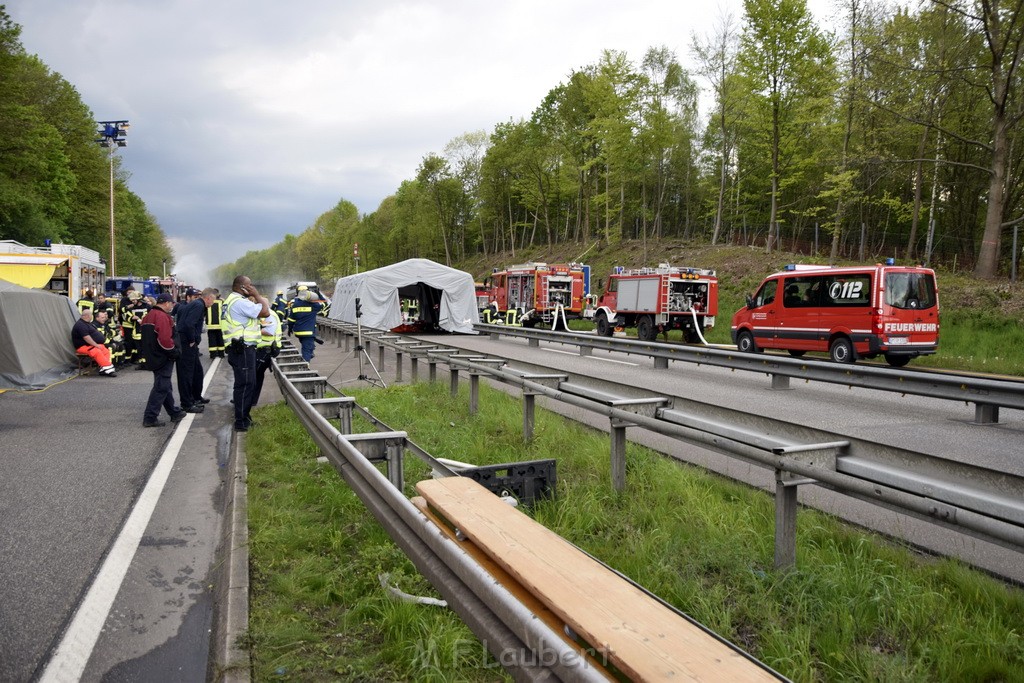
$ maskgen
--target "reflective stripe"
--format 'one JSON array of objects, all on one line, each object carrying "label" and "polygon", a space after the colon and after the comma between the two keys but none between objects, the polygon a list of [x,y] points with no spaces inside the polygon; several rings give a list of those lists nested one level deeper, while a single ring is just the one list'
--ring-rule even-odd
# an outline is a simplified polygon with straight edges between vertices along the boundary
[{"label": "reflective stripe", "polygon": [[208,330],[221,330],[222,304],[221,300],[215,300],[206,311],[206,325]]},{"label": "reflective stripe", "polygon": [[255,345],[260,341],[260,326],[258,320],[254,318],[246,318],[243,323],[234,319],[231,313],[233,304],[244,298],[236,292],[231,292],[225,301],[222,316],[223,334],[226,345],[230,344],[235,338],[239,338],[247,344]]}]

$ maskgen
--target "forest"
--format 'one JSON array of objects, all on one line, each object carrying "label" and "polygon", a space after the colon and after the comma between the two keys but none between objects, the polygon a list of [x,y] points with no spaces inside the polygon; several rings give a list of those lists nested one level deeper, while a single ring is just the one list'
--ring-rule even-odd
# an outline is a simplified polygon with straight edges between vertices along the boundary
[{"label": "forest", "polygon": [[469,131],[423,157],[415,173],[365,216],[345,199],[272,247],[251,253],[218,269],[219,280],[244,271],[260,282],[295,277],[324,280],[416,256],[453,264],[472,256],[537,250],[561,243],[614,245],[617,241],[677,238],[700,244],[730,244],[816,255],[828,261],[897,258],[901,262],[946,265],[989,279],[1010,276],[1015,237],[1024,209],[1022,174],[1020,59],[1024,49],[1023,0],[931,0],[911,5],[870,0],[838,0],[836,25],[827,31],[815,22],[804,0],[745,0],[743,17],[723,16],[708,34],[687,36],[691,69],[666,47],[650,47],[638,62],[609,49],[553,87],[526,120],[500,122],[490,131]]},{"label": "forest", "polygon": [[110,254],[110,164],[113,163],[116,254],[118,274],[159,275],[164,265],[173,270],[174,255],[155,217],[148,212],[144,200],[127,188],[128,174],[122,167],[119,155],[109,155],[98,143],[98,123],[74,86],[35,56],[27,54],[20,40],[21,30],[0,4],[0,239],[15,240],[32,247],[41,247],[46,241],[83,245],[103,254]]}]

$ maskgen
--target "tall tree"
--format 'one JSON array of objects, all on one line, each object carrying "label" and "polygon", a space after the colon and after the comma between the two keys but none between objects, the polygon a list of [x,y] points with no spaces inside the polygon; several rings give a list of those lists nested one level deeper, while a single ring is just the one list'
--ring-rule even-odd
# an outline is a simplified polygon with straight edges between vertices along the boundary
[{"label": "tall tree", "polygon": [[717,123],[718,140],[719,176],[715,219],[711,243],[716,245],[721,235],[725,205],[729,162],[731,154],[734,135],[730,129],[732,113],[734,106],[736,78],[732,78],[736,65],[738,34],[732,15],[727,13],[719,17],[714,33],[705,39],[693,34],[692,47],[698,62],[698,73],[710,83],[715,103],[713,116]]},{"label": "tall tree", "polygon": [[804,0],[744,0],[745,19],[739,56],[740,66],[750,84],[761,120],[761,134],[765,136],[770,157],[770,199],[769,232],[766,247],[770,252],[779,240],[779,204],[783,170],[794,154],[803,153],[798,139],[805,134],[804,125],[815,125],[814,114],[826,113],[814,108],[821,106],[825,91],[833,77],[832,57],[828,41],[814,25]]}]

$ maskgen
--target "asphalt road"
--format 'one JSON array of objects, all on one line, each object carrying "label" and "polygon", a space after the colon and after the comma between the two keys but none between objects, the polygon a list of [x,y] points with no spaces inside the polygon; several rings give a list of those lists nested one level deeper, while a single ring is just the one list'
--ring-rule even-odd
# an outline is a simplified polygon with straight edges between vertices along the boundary
[{"label": "asphalt road", "polygon": [[26,681],[40,677],[150,475],[175,433],[185,438],[122,582],[114,585],[116,596],[106,618],[100,613],[95,647],[78,648],[78,675],[85,681],[158,681],[205,680],[207,673],[213,608],[211,571],[220,537],[224,471],[231,436],[230,371],[224,363],[211,377],[207,396],[213,400],[204,413],[161,428],[142,428],[142,412],[152,384],[151,373],[127,369],[112,379],[95,375],[79,377],[37,393],[0,393],[0,569],[0,681]]}]

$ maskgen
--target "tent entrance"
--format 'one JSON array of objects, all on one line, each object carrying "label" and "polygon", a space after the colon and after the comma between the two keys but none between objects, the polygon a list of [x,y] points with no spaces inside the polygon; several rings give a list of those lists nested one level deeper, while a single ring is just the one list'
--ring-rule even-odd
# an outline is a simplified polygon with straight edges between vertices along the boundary
[{"label": "tent entrance", "polygon": [[410,285],[402,286],[397,289],[399,297],[403,304],[403,308],[408,311],[410,322],[417,320],[428,325],[433,329],[438,327],[440,320],[440,307],[443,291],[420,282]]}]

